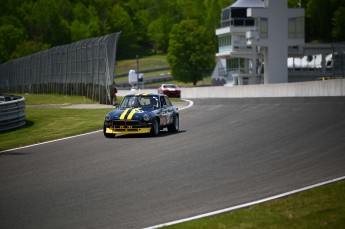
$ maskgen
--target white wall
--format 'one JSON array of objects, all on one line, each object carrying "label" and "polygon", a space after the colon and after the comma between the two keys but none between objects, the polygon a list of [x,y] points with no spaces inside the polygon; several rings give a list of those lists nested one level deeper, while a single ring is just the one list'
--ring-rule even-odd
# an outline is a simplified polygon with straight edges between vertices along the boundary
[{"label": "white wall", "polygon": [[[181,94],[182,98],[234,98],[257,97],[306,97],[329,96],[345,96],[345,79],[333,79],[335,80],[315,81],[293,83],[275,84],[243,85],[229,87],[225,86],[203,87],[182,88],[182,92]],[[136,93],[157,93],[157,89],[146,89],[134,92],[129,90],[119,90],[117,94],[119,96]]]},{"label": "white wall", "polygon": [[271,84],[252,85],[227,87],[204,87],[186,88],[182,88],[182,98],[233,98],[256,97],[305,97],[328,96],[345,96],[345,79],[334,79],[336,80],[317,81],[297,83]]}]

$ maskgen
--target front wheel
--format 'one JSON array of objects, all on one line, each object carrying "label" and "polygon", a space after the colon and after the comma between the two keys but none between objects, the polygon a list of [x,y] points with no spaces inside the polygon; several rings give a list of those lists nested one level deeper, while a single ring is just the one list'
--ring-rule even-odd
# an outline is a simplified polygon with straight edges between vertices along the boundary
[{"label": "front wheel", "polygon": [[114,138],[115,136],[115,134],[106,133],[106,127],[104,124],[103,128],[103,132],[105,137],[108,138]]},{"label": "front wheel", "polygon": [[171,132],[178,132],[179,128],[179,117],[177,114],[174,119],[173,123],[168,126],[168,131]]},{"label": "front wheel", "polygon": [[151,132],[150,131],[151,136],[157,136],[159,133],[159,125],[157,119],[153,119],[152,121],[152,125]]}]

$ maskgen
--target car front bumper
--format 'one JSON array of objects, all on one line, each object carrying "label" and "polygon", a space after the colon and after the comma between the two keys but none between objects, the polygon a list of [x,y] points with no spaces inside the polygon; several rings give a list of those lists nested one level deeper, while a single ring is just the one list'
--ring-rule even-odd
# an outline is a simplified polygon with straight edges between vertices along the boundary
[{"label": "car front bumper", "polygon": [[142,122],[134,120],[113,120],[115,121],[105,122],[105,132],[109,134],[139,134],[150,133],[152,125],[152,123],[148,122]]},{"label": "car front bumper", "polygon": [[122,126],[117,128],[111,127],[107,127],[106,129],[106,133],[113,134],[139,134],[150,133],[151,129],[151,127],[134,127],[128,126],[126,127]]},{"label": "car front bumper", "polygon": [[167,95],[169,97],[178,97],[178,98],[181,96],[181,92],[179,91],[164,91],[163,94]]}]

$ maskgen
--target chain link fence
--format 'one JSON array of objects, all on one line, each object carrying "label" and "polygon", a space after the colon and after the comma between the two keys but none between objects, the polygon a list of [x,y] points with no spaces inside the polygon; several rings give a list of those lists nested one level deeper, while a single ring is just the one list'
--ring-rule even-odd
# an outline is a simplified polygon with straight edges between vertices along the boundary
[{"label": "chain link fence", "polygon": [[98,101],[102,104],[111,104],[111,89],[114,82],[114,77],[116,56],[117,42],[121,33],[113,33],[104,36],[80,41],[66,45],[54,47],[50,49],[10,61],[0,65],[0,93],[32,93],[39,94],[44,93],[72,95],[80,95]]},{"label": "chain link fence", "polygon": [[345,78],[345,43],[335,43],[337,44],[332,44],[333,53],[332,60],[333,58],[332,69],[333,77],[336,78]]}]

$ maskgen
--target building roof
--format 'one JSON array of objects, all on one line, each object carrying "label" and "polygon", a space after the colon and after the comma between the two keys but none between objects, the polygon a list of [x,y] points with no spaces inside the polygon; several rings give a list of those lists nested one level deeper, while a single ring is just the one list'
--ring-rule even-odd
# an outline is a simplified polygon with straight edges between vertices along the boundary
[{"label": "building roof", "polygon": [[229,7],[231,8],[263,8],[264,6],[264,2],[261,0],[238,0]]}]

